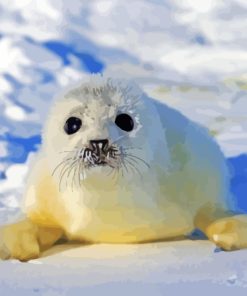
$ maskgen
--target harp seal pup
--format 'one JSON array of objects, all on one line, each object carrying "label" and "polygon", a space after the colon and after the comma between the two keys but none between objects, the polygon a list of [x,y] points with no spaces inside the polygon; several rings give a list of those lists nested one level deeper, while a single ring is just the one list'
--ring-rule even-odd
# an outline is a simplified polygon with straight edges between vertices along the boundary
[{"label": "harp seal pup", "polygon": [[1,238],[0,254],[3,259],[16,258],[23,261],[39,257],[42,250],[49,248],[60,238],[97,243],[136,243],[172,239],[184,237],[196,228],[204,232],[208,238],[218,246],[226,250],[231,250],[247,247],[247,220],[245,215],[233,215],[229,203],[230,199],[228,174],[224,157],[218,146],[205,129],[190,120],[177,111],[149,97],[136,85],[131,82],[93,75],[77,86],[69,90],[56,101],[52,108],[44,127],[42,146],[30,171],[24,196],[22,209],[26,217],[22,220],[2,227],[0,233]]}]

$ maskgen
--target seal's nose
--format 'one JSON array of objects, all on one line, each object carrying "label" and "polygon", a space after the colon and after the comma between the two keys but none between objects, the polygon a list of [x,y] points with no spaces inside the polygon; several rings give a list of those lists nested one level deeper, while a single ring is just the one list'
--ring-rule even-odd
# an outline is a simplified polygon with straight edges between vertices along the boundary
[{"label": "seal's nose", "polygon": [[106,152],[105,151],[107,148],[109,144],[109,143],[108,139],[102,139],[98,140],[90,140],[90,145],[92,146],[94,153],[95,151],[98,155],[102,152]]}]

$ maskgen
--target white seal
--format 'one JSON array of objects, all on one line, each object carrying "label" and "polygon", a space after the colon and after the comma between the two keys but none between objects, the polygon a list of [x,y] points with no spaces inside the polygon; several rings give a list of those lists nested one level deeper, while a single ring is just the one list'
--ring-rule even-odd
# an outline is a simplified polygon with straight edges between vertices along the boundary
[{"label": "white seal", "polygon": [[[247,240],[230,242],[227,225],[234,224],[238,233],[238,224],[246,224],[245,216],[229,217],[229,180],[224,156],[218,146],[205,129],[188,119],[177,111],[149,97],[136,85],[127,81],[118,80],[95,75],[69,91],[55,102],[44,128],[42,147],[30,174],[25,194],[23,207],[27,220],[19,223],[28,223],[30,229],[28,233],[36,232],[35,251],[30,255],[30,249],[23,255],[13,243],[5,242],[5,257],[12,257],[24,260],[38,256],[41,250],[50,246],[62,236],[69,240],[111,243],[133,243],[169,239],[186,235],[196,228],[200,228],[216,244],[226,249],[238,248],[247,246]],[[25,227],[21,226],[15,231],[24,232]],[[10,225],[7,232],[11,234],[12,229]]]}]

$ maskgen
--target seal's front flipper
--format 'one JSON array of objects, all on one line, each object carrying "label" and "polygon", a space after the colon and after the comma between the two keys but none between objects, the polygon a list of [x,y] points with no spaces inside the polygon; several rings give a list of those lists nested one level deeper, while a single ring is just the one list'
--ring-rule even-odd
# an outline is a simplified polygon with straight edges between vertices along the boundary
[{"label": "seal's front flipper", "polygon": [[38,239],[38,227],[27,220],[25,220],[16,223],[2,226],[0,230],[0,259],[7,259],[11,258],[14,259],[18,259],[21,261],[25,261],[36,258],[40,255],[40,249]]},{"label": "seal's front flipper", "polygon": [[227,251],[240,249],[247,248],[247,215],[235,215],[231,212],[221,207],[217,207],[217,205],[208,204],[199,210],[195,218],[194,223],[195,227],[199,229],[204,233],[205,233],[209,240],[215,243],[219,247]]},{"label": "seal's front flipper", "polygon": [[27,261],[31,259],[38,258],[41,251],[50,247],[62,236],[62,232],[60,229],[50,228],[46,228],[38,226],[33,224],[30,220],[26,219],[24,220],[13,224],[2,226],[0,229],[0,259],[6,259],[13,258],[22,261]]},{"label": "seal's front flipper", "polygon": [[223,249],[228,251],[240,249],[247,248],[247,215],[237,215],[235,216],[222,218],[211,223],[206,229],[206,233],[207,237],[219,247]]}]

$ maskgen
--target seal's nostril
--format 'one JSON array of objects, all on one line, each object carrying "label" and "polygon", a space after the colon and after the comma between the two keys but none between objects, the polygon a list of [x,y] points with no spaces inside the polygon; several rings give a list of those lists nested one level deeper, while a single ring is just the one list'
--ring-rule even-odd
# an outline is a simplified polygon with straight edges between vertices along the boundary
[{"label": "seal's nostril", "polygon": [[90,140],[90,145],[92,146],[94,153],[95,151],[98,155],[100,152],[104,152],[107,148],[109,144],[109,143],[108,139],[101,139],[99,140]]}]

